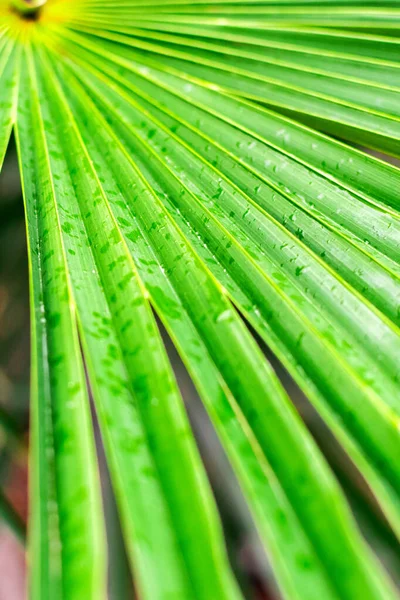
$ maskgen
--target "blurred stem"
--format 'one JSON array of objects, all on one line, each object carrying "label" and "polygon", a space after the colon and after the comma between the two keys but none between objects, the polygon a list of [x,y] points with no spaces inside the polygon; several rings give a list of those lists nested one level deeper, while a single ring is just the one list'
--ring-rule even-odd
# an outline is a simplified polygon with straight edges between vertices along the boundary
[{"label": "blurred stem", "polygon": [[12,8],[18,12],[23,16],[33,16],[37,14],[40,9],[46,2],[46,0],[11,0],[11,4]]},{"label": "blurred stem", "polygon": [[24,523],[20,517],[16,512],[8,500],[0,490],[0,518],[6,523],[16,536],[21,543],[25,546],[26,534],[26,528]]}]

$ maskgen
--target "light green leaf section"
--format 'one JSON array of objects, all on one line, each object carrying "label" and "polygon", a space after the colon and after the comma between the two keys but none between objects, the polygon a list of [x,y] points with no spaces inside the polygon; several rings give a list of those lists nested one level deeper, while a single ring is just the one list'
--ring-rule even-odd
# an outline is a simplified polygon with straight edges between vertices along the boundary
[{"label": "light green leaf section", "polygon": [[[94,153],[92,160],[104,172],[107,162],[114,166],[111,171],[120,189],[118,196],[114,185],[106,179],[110,203],[125,234],[139,269],[143,269],[143,279],[147,284],[148,293],[161,317],[175,335],[183,357],[188,343],[181,330],[173,323],[179,319],[179,304],[165,298],[166,282],[157,270],[157,262],[161,273],[166,274],[216,364],[258,439],[262,450],[278,476],[293,507],[302,520],[303,525],[328,573],[341,572],[340,584],[332,578],[332,584],[348,597],[357,592],[376,594],[381,584],[372,593],[371,582],[365,580],[365,572],[355,579],[356,568],[354,561],[362,551],[356,536],[351,533],[351,526],[342,510],[342,501],[331,486],[333,482],[322,484],[328,474],[314,450],[310,440],[283,400],[282,391],[274,398],[278,390],[276,381],[268,385],[265,370],[265,361],[260,361],[254,347],[249,355],[251,344],[228,305],[218,307],[215,285],[199,263],[156,194],[157,181],[142,161],[140,146],[130,147],[136,162],[131,161],[123,146],[107,127],[100,115],[95,121],[95,108],[90,106],[89,98],[81,98],[83,92],[62,72],[59,79],[65,83],[65,92],[70,95],[76,90],[72,97],[76,114],[82,115],[79,128],[88,146]],[[286,590],[303,597],[307,584],[303,569],[292,568],[289,577],[296,584],[290,588],[276,566]],[[326,511],[332,506],[331,493],[336,497],[335,504],[338,514],[332,513],[332,517],[339,526],[329,542],[326,527]],[[170,174],[160,166],[160,175],[165,191],[174,184]],[[121,165],[116,159],[103,162],[99,149],[112,148],[113,155],[121,158]],[[111,89],[105,96],[99,81],[93,87],[102,102],[109,104]],[[127,119],[122,122],[120,131],[117,118],[110,123],[120,136],[123,130],[133,130]],[[146,257],[140,254],[140,233],[153,249]],[[268,397],[268,413],[264,412],[260,399],[270,386],[276,393]],[[293,482],[295,472],[307,481],[303,492]],[[312,495],[318,495],[325,509],[320,513],[321,505],[314,509],[309,500]],[[215,421],[223,442],[227,440],[225,423]],[[186,190],[176,188],[174,198],[182,198]],[[204,306],[211,307],[216,316],[203,314]],[[338,530],[344,531],[339,551],[338,545]],[[90,74],[81,72],[81,80],[87,82]],[[130,136],[124,139],[124,146],[132,144]],[[213,295],[202,299],[202,289]],[[133,219],[137,220],[138,230],[132,230]],[[124,198],[132,198],[130,211]],[[198,223],[204,211],[198,206]],[[291,511],[288,506],[285,513],[287,521]],[[289,548],[288,543],[284,546],[287,560]],[[353,568],[345,575],[351,559]],[[302,538],[300,530],[297,535],[298,545]],[[274,522],[274,538],[279,532]],[[153,188],[145,186],[144,176]],[[231,443],[227,453],[233,457]],[[266,544],[274,543],[270,536]],[[98,149],[92,141],[97,138]],[[345,561],[343,552],[348,547]],[[322,592],[315,587],[317,596]],[[310,462],[309,451],[314,456]],[[291,458],[286,454],[289,447]],[[294,558],[299,557],[297,548]],[[179,262],[175,256],[182,256]],[[190,366],[189,356],[185,358]],[[249,377],[252,383],[247,385]]]},{"label": "light green leaf section", "polygon": [[[217,206],[213,210],[220,221],[222,214],[221,211],[225,203],[225,210],[231,218],[228,221],[229,230],[232,231],[232,227],[237,227],[237,220],[232,213],[235,208],[238,213],[245,215],[246,230],[260,245],[263,239],[271,239],[272,235],[276,236],[280,230],[279,239],[273,245],[279,251],[277,258],[283,258],[284,253],[281,251],[286,247],[293,253],[293,248],[298,254],[291,270],[292,275],[290,276],[290,268],[288,274],[292,279],[292,284],[286,280],[284,265],[281,261],[268,267],[265,257],[260,265],[264,271],[269,268],[271,278],[275,279],[281,290],[279,293],[275,286],[274,296],[276,299],[270,306],[265,303],[274,288],[269,287],[270,292],[262,297],[259,291],[261,285],[260,272],[257,275],[260,284],[257,289],[256,303],[254,307],[251,303],[254,302],[254,288],[249,280],[248,267],[238,271],[238,257],[233,260],[232,242],[228,242],[229,254],[231,258],[224,257],[221,250],[214,252],[214,256],[221,257],[222,268],[225,268],[225,272],[221,269],[214,271],[217,277],[221,278],[227,289],[232,290],[233,296],[243,310],[258,328],[269,344],[274,339],[274,350],[278,333],[280,350],[278,352],[299,383],[309,395],[310,392],[318,408],[331,422],[332,409],[340,416],[340,421],[333,420],[333,426],[343,440],[343,433],[346,432],[357,440],[361,447],[369,455],[369,463],[359,453],[352,440],[346,439],[346,445],[359,465],[371,480],[376,491],[385,505],[388,512],[393,520],[393,524],[398,527],[398,497],[391,486],[397,489],[396,481],[398,477],[394,472],[390,475],[388,473],[389,488],[386,483],[381,480],[382,472],[380,460],[378,459],[376,471],[371,473],[371,453],[372,449],[368,440],[372,440],[371,435],[378,434],[376,423],[380,421],[382,423],[382,439],[376,438],[376,449],[382,456],[383,447],[388,441],[387,434],[392,435],[392,452],[387,445],[389,465],[398,452],[397,416],[380,405],[383,398],[387,403],[398,414],[399,407],[395,399],[397,397],[398,376],[396,364],[393,363],[392,375],[388,377],[384,373],[387,369],[392,350],[388,347],[388,353],[382,361],[382,369],[376,370],[376,343],[371,344],[370,358],[365,350],[365,323],[373,319],[376,323],[369,331],[369,335],[374,336],[378,330],[375,329],[377,327],[387,328],[376,315],[374,318],[370,308],[365,303],[360,303],[360,299],[350,294],[348,288],[340,284],[340,279],[333,278],[329,270],[322,269],[320,264],[311,255],[304,254],[303,244],[299,241],[294,246],[294,237],[282,237],[282,230],[277,229],[272,220],[266,229],[268,221],[256,212],[248,199],[241,210],[238,210],[239,194],[237,189],[232,191],[236,197],[230,200],[232,208],[227,203],[229,201],[229,188],[223,189],[222,178],[217,179],[213,190],[207,191],[208,200],[203,195],[203,200]],[[157,126],[153,123],[145,125],[143,112],[135,117],[131,109],[125,119],[123,127],[120,129],[120,135],[125,135],[131,123],[136,123],[137,133],[145,139],[147,144],[154,145],[157,144]],[[192,156],[190,167],[187,167],[190,173],[190,181],[193,182],[200,178],[199,185],[206,191],[205,185],[212,186],[212,175],[203,163],[196,168],[196,158]],[[133,84],[130,90],[130,98],[132,98],[132,93],[148,88],[149,92],[145,98],[157,98],[158,102],[163,98],[163,89],[154,87],[153,89],[147,85],[143,78],[130,79]],[[348,366],[343,371],[339,381],[331,381],[330,373],[336,360],[336,369],[340,362],[337,352],[339,349],[341,354],[345,354],[346,360],[352,365],[353,374],[348,371]],[[309,274],[304,284],[308,289],[312,279],[314,279],[314,301],[308,310],[304,298],[293,294],[304,293],[304,287],[301,284],[301,275],[306,268]],[[170,136],[160,138],[158,154],[167,156],[170,169],[173,160],[172,148],[174,143]],[[175,122],[170,119],[171,131],[177,131],[180,136],[184,130],[182,119],[185,114],[185,103],[178,103],[176,113],[179,117]],[[205,114],[199,115],[190,105],[187,112],[193,123],[196,123],[197,133],[200,128],[204,132],[206,128]],[[221,234],[216,233],[215,242],[211,242],[209,216],[205,222],[208,224],[202,239],[212,251],[221,238]],[[397,319],[399,284],[396,278],[392,279],[394,317]],[[290,311],[285,318],[282,312],[278,313],[281,317],[271,329],[271,311],[276,310],[278,305],[282,307],[279,310]],[[339,245],[341,238],[336,235],[331,244],[339,253],[338,255],[341,262],[347,256],[348,248],[341,253]],[[386,331],[395,346],[399,344],[398,329],[391,330],[390,326]],[[184,218],[191,215],[179,199],[179,214],[174,212],[175,219],[180,219],[179,214],[185,215]],[[260,182],[252,187],[248,184],[248,188],[255,198],[266,195],[259,192]],[[319,384],[320,393],[316,395],[310,387],[310,382],[305,376],[308,373],[311,379]],[[225,165],[226,171],[231,178],[233,173],[239,169],[238,165],[228,163]],[[373,267],[373,262],[364,270],[360,281],[365,289],[365,279]],[[170,94],[165,103],[169,113],[174,109],[174,98]],[[255,141],[239,144],[239,147],[250,148],[249,154],[254,154]],[[322,230],[320,246],[326,255],[326,232]],[[293,358],[303,366],[301,373],[293,371]],[[202,248],[202,244],[198,246],[210,265],[214,266],[210,255]],[[294,214],[292,220],[286,218],[287,222],[292,222],[297,229],[300,226],[295,221],[300,218],[301,213]],[[348,415],[349,409],[353,415],[359,415],[356,417],[358,424],[356,427],[354,421],[347,418],[343,421],[344,415]],[[258,263],[260,260],[260,248],[251,247],[252,256],[254,260],[255,252]],[[348,268],[346,272],[343,265],[335,262],[343,273],[349,275],[355,270]],[[298,322],[300,329],[291,329],[294,324],[294,315],[297,313],[300,320]],[[102,98],[104,103],[110,96],[109,88],[104,88]],[[328,313],[325,312],[324,321],[322,315],[331,295],[333,304],[331,304]],[[351,305],[354,309],[351,323],[342,320],[347,319]],[[208,150],[212,142],[211,132],[206,144],[198,148],[202,149],[206,146]],[[275,194],[272,197],[277,216],[280,214],[276,205],[278,196]],[[370,282],[372,292],[378,290],[377,280]],[[331,358],[321,362],[321,352],[330,354]],[[99,93],[100,81],[93,84],[92,91]],[[201,232],[202,223],[198,221],[193,222],[196,230]],[[359,262],[366,258],[360,253],[352,256]],[[324,293],[324,300],[322,304],[318,302],[316,294]],[[180,145],[179,150],[181,157],[179,158],[182,166],[182,155],[188,152]],[[351,386],[352,393],[342,391],[341,385]],[[235,281],[232,289],[232,281],[227,277],[226,270],[231,273]],[[188,141],[193,149],[196,137],[191,136]],[[213,164],[224,165],[224,162],[218,161],[215,158],[218,154],[215,154]],[[286,343],[282,346],[283,331],[286,331]],[[217,120],[212,133],[214,137],[217,135]],[[354,401],[355,397],[360,397],[360,403],[358,408]],[[297,291],[294,288],[292,293],[289,286],[296,282]],[[89,81],[87,74],[82,74],[82,81]],[[115,99],[121,113],[121,99]],[[153,165],[154,159],[147,154],[147,160]],[[184,177],[182,169],[179,170],[179,177],[182,181]],[[135,144],[133,152],[136,157],[139,151]],[[362,317],[364,309],[368,311],[369,317]],[[347,405],[343,404],[343,398],[350,397]],[[126,86],[129,76],[125,72],[124,82]],[[244,236],[238,229],[236,239]],[[350,338],[347,334],[350,333],[349,327],[353,328],[353,335]],[[324,403],[321,405],[321,393],[326,397]],[[102,61],[102,70],[107,69],[106,62]],[[383,309],[387,306],[387,297],[382,304]],[[260,239],[260,231],[265,230],[264,237]],[[306,359],[305,350],[310,353],[310,359]],[[369,406],[372,412],[367,416],[367,407]],[[148,69],[145,70],[146,78],[150,77]],[[224,139],[228,139],[227,131],[224,130]],[[384,271],[380,270],[380,276],[386,277]],[[245,241],[249,250],[249,239],[245,238]],[[302,254],[303,258],[300,264],[297,261]],[[376,389],[376,395],[371,395],[372,389]],[[365,386],[367,384],[372,388],[369,392]],[[243,180],[238,180],[243,190]],[[244,299],[242,289],[248,296]],[[323,291],[326,285],[328,296]],[[152,109],[147,102],[146,109]],[[175,197],[181,198],[181,194],[175,194]],[[275,252],[269,252],[273,259]],[[328,325],[326,318],[328,318],[332,325]],[[162,181],[165,181],[166,175],[162,176]],[[271,225],[276,233],[272,234]],[[309,226],[312,226],[312,220],[309,220]],[[319,336],[315,330],[315,327],[319,330]],[[365,370],[368,364],[368,376]],[[186,227],[186,234],[191,235]],[[306,235],[306,228],[301,238]],[[160,110],[157,115],[162,118]],[[354,284],[354,276],[350,280]],[[114,128],[118,125],[113,121]],[[280,268],[279,279],[277,271]],[[298,342],[300,336],[301,348]],[[291,217],[294,209],[289,213]],[[286,324],[282,331],[282,324]],[[252,192],[256,189],[257,195]],[[224,254],[227,253],[224,245]],[[379,340],[383,339],[380,333]],[[242,290],[237,289],[238,284]],[[391,452],[395,453],[389,458]],[[380,163],[376,163],[379,169]],[[199,187],[196,188],[199,195]],[[311,270],[314,271],[314,275],[311,274]],[[322,274],[317,276],[318,271]],[[287,265],[290,266],[290,259]],[[345,431],[342,430],[345,424]],[[317,373],[319,379],[316,380]],[[379,380],[383,382],[379,385]],[[251,225],[252,222],[257,226]],[[203,179],[200,174],[203,173]]]},{"label": "light green leaf section", "polygon": [[[380,66],[373,51],[381,46],[395,50],[397,41],[387,37],[383,42],[360,38],[361,58],[358,54],[357,33],[351,40],[347,56],[347,37],[341,43],[333,37],[333,47],[343,67],[339,70],[336,59],[328,53],[328,67],[300,44],[307,33],[307,41],[315,39],[317,47],[320,40],[328,39],[331,34],[322,29],[317,32],[296,29],[296,21],[288,23],[274,23],[269,16],[268,21],[247,21],[242,14],[235,30],[235,20],[209,18],[196,15],[185,17],[175,14],[155,15],[152,22],[147,13],[119,15],[119,23],[123,22],[124,44],[135,47],[137,55],[154,59],[164,68],[176,70],[214,87],[225,89],[239,96],[256,100],[274,107],[283,112],[293,115],[336,135],[399,157],[399,66],[394,57]],[[122,39],[108,30],[121,31],[112,12],[108,15],[106,7],[103,15],[93,14],[88,18],[78,19],[77,27],[110,39]],[[261,48],[265,52],[259,57],[253,48],[265,43],[279,46],[279,51],[270,55],[270,48]],[[292,31],[295,40],[299,36],[298,46],[286,42],[285,33],[289,39]],[[230,41],[224,44],[215,43],[214,38],[220,36]],[[209,43],[196,39],[199,35],[211,38]],[[189,32],[196,36],[193,40],[180,36]],[[174,35],[163,36],[157,30],[171,31]],[[367,57],[363,56],[363,41]],[[281,48],[289,54],[281,55]],[[328,9],[331,18],[333,9]],[[306,57],[298,56],[299,51]]]},{"label": "light green leaf section", "polygon": [[216,510],[177,387],[142,283],[111,210],[98,175],[83,143],[69,105],[52,70],[44,59],[38,68],[44,120],[60,220],[85,354],[113,479],[121,512],[121,516],[138,588],[145,598],[231,598],[240,597],[228,567]]},{"label": "light green leaf section", "polygon": [[[189,55],[169,48],[146,44],[156,52],[156,57],[136,48],[135,53],[145,61],[149,58],[155,60],[166,69],[184,73],[199,81],[203,81],[241,96],[280,108],[292,114],[303,114],[311,123],[313,118],[334,123],[335,131],[354,142],[369,145],[379,150],[399,156],[400,124],[398,109],[400,96],[400,92],[381,90],[377,93],[376,89],[357,83],[342,82],[324,77],[287,70],[283,67],[278,67],[279,78],[273,78],[274,71],[271,67],[266,71],[264,65],[245,59],[218,59],[201,51],[192,49]],[[257,74],[257,65],[259,70],[262,74]],[[328,125],[328,131],[332,128]]]},{"label": "light green leaf section", "polygon": [[[218,117],[220,126],[213,135],[221,129],[221,137],[227,134],[221,123],[221,119],[232,124],[259,139],[269,146],[306,165],[312,167],[323,176],[339,182],[358,195],[362,193],[368,201],[399,208],[400,204],[397,187],[399,182],[399,171],[390,165],[342,144],[315,131],[304,127],[284,117],[255,105],[200,86],[182,73],[180,78],[160,71],[160,65],[149,64],[147,72],[142,63],[130,48],[102,40],[102,44],[93,44],[93,40],[63,32],[82,47],[86,48],[125,67],[124,78],[129,71],[140,69],[140,75],[157,76],[156,83],[163,88],[169,83],[173,93],[181,96],[188,102],[199,105],[205,111]],[[262,172],[263,176],[273,177],[273,160],[269,164],[268,158],[264,161]],[[114,78],[118,75],[113,67]]]},{"label": "light green leaf section", "polygon": [[[118,32],[129,35],[129,44],[135,46],[138,42],[137,37],[145,40],[164,44],[168,47],[191,53],[199,49],[217,53],[216,56],[235,57],[235,60],[250,59],[264,64],[263,71],[272,69],[278,75],[285,72],[289,69],[294,69],[306,77],[310,73],[317,75],[333,77],[343,83],[347,81],[367,84],[376,87],[378,95],[380,89],[389,90],[399,90],[400,69],[396,62],[385,64],[383,62],[361,56],[332,55],[328,53],[318,52],[295,46],[291,47],[282,43],[258,45],[259,38],[231,33],[225,28],[219,31],[218,39],[216,39],[211,28],[196,31],[192,28],[179,27],[178,31],[171,32],[155,31],[124,26],[118,28]],[[102,32],[93,28],[81,26],[80,31],[98,34]],[[105,38],[116,40],[115,34],[110,31],[104,33]],[[190,33],[201,35],[204,39],[200,37],[190,37]],[[307,79],[300,81],[303,85]],[[261,72],[261,64],[257,65]]]},{"label": "light green leaf section", "polygon": [[[399,156],[400,126],[399,8],[395,0],[357,2],[228,0],[212,4],[204,0],[76,0],[66,4],[53,0],[34,21],[19,22],[18,34],[8,35],[18,17],[10,12],[0,31],[0,165],[15,126],[27,221],[32,319],[31,463],[29,549],[31,599],[103,599],[106,593],[105,539],[88,388],[93,398],[137,593],[143,600],[239,600],[242,595],[229,564],[219,515],[156,320],[163,324],[191,376],[237,478],[283,596],[291,600],[390,600],[397,597],[392,584],[363,540],[339,484],[246,325],[245,318],[282,363],[337,438],[362,477],[395,533],[400,537],[400,211],[400,170],[326,135],[326,133]],[[291,118],[316,126],[323,134]]]},{"label": "light green leaf section", "polygon": [[[373,370],[376,366],[374,363],[376,362],[375,358],[376,353],[375,349],[376,347],[374,344],[371,348],[371,352],[372,360],[367,358],[364,351],[362,346],[363,342],[360,343],[359,350],[362,356],[361,360],[364,365],[368,363]],[[183,128],[182,125],[182,117],[185,113],[184,103],[180,102],[182,103],[178,104],[179,107],[176,112],[179,116],[178,122],[177,122],[171,127],[173,131],[179,131],[179,134],[182,135]],[[382,380],[382,385],[377,391],[381,397],[383,395],[387,397],[387,402],[395,408],[392,402],[393,398],[390,392],[386,394],[390,387],[389,381],[386,379]],[[200,121],[196,112],[193,108],[188,106],[188,114],[190,114],[193,122],[197,123],[197,131],[199,131],[199,126],[204,133],[205,126],[206,124],[204,120],[204,115],[203,113],[201,121]],[[398,282],[396,279],[392,279],[393,290],[394,294],[393,301],[393,307],[394,311],[393,316],[397,321],[398,309]],[[342,288],[343,292],[347,298],[345,312],[348,312],[350,306],[349,302],[353,304],[355,309],[354,317],[357,321],[357,316],[356,312],[360,310],[360,306],[359,302],[355,298],[351,299],[351,296]],[[156,88],[152,89],[148,87],[147,88],[152,92],[146,96],[149,98],[153,98],[157,97],[157,99],[163,99],[163,90],[159,88],[157,90]],[[149,126],[146,130],[146,127],[143,131],[143,135],[150,139],[151,139],[151,144],[156,137],[156,131],[153,127]],[[362,276],[360,280],[360,289],[362,289],[361,286],[363,286],[363,290],[365,294],[365,277],[369,277],[368,276],[371,270],[371,265],[373,268],[373,263],[370,263],[369,268],[362,272]],[[134,80],[135,84],[131,89],[131,94],[135,90],[146,88],[146,82],[142,79],[140,84],[140,79],[136,78],[136,80]],[[341,353],[346,345],[353,355],[355,350],[354,341],[354,337],[352,341],[345,342],[343,337],[343,341],[341,347]],[[361,341],[364,330],[365,324],[365,319],[369,320],[373,317],[370,312],[370,317],[366,318],[360,318],[360,328],[358,336]],[[171,95],[165,97],[169,99],[165,101],[165,106],[168,106],[169,113],[173,108],[174,104],[174,100]],[[254,154],[250,150],[252,150],[255,145],[254,139],[251,143],[250,140],[248,143],[238,144],[240,146],[244,148],[250,147],[249,153],[250,154]],[[197,177],[192,174],[195,173],[199,173],[205,170],[204,166],[194,170],[191,164],[191,181]],[[228,163],[225,168],[227,168],[227,172],[232,176],[231,173],[238,170],[238,166],[234,167],[232,164],[232,168],[228,168],[230,163]],[[254,197],[261,197],[264,195],[259,191],[260,186],[260,182],[254,186],[257,192],[257,196],[253,194]],[[395,423],[398,417],[395,417],[393,422],[394,426],[394,429],[392,429],[394,437],[393,440],[396,445],[395,439],[397,438],[396,427]],[[138,128],[140,132],[140,127],[143,129],[143,114],[138,117]],[[295,223],[296,219],[294,214],[292,220],[288,219],[287,218],[287,222],[292,222],[294,227],[297,229],[299,225]],[[226,198],[222,194],[220,187],[220,180],[216,187],[219,188],[215,191],[219,192],[218,197],[224,198]],[[310,390],[303,376],[301,379],[303,385],[304,385],[307,392],[310,393]],[[251,216],[250,208],[246,208],[246,206],[243,207],[244,213],[249,215],[248,218],[249,220]],[[396,333],[392,339],[394,344],[398,344],[398,333],[396,328]],[[371,279],[371,284],[374,284],[374,287],[370,286],[373,293],[375,287],[375,293],[377,290],[377,284],[376,286],[377,279],[375,279],[375,284]],[[348,252],[348,248],[346,248],[346,251],[339,254],[342,262],[344,258]],[[309,314],[309,318],[314,317],[315,309],[315,304],[311,310]],[[396,522],[399,518],[394,515],[398,514],[398,509],[394,507],[394,512],[393,515]],[[211,146],[210,141],[212,142],[211,134],[207,141],[208,143],[204,145],[208,148]],[[365,411],[363,402],[360,405],[360,416]],[[202,185],[205,185],[204,180],[210,181],[210,176],[207,177],[207,171],[203,180]],[[387,499],[387,491],[383,490],[382,498],[385,498],[385,503]],[[241,303],[242,310],[246,310],[246,304],[243,304],[243,300],[239,300]],[[216,126],[215,126],[213,131],[213,137],[217,137],[217,130]],[[194,142],[195,137],[191,136],[188,141],[190,141],[192,147]],[[341,301],[338,296],[336,301],[339,305],[343,303],[343,296]],[[274,201],[274,206],[275,206],[278,196],[275,194],[272,198]],[[360,261],[364,258],[362,254],[355,257]],[[330,310],[331,314],[333,310],[337,311],[337,307],[331,306]],[[352,360],[350,355],[347,351],[346,356],[347,360]],[[397,374],[395,376],[396,368],[393,364],[395,371],[392,372],[396,382]],[[322,240],[325,242],[326,231],[321,239],[321,244],[323,243]],[[226,282],[226,276],[222,275],[222,277],[225,277],[224,284],[226,284],[229,290],[229,283]],[[396,395],[397,384],[396,383],[393,389],[393,393]],[[166,139],[163,139],[160,143],[162,142],[161,147],[167,143]],[[388,424],[389,428],[392,428],[392,425],[390,425],[391,419],[388,414],[389,419]],[[389,504],[388,509],[392,512],[393,507],[390,507],[391,500],[389,500]],[[228,139],[227,132],[225,128],[224,133],[225,134],[224,139]],[[382,308],[385,309],[385,303],[387,306],[387,299],[382,304]],[[329,277],[327,272],[324,277],[328,277],[327,286],[329,286]],[[304,311],[305,309],[304,301],[303,300],[301,310]],[[102,69],[107,68],[103,60],[102,62]],[[281,244],[286,242],[281,240],[281,243],[276,245],[279,248],[281,248]],[[350,264],[347,270],[347,275],[354,270],[350,271]],[[359,366],[360,364],[358,358],[356,362],[352,361],[355,367],[358,361]],[[368,424],[368,419],[366,425],[369,431],[372,428]],[[124,82],[127,83],[128,76],[125,74]],[[130,113],[128,121],[132,121],[132,113]],[[354,286],[354,274],[351,278],[351,282]],[[279,283],[282,284],[282,278],[283,274],[281,273]],[[323,253],[326,254],[326,242],[323,248],[324,248]],[[235,191],[236,197],[235,203],[236,201],[237,203],[238,193],[239,192]],[[364,209],[363,205],[359,202],[360,209],[358,210]],[[260,227],[260,219],[258,217],[257,226]],[[265,323],[261,326],[265,334]],[[365,390],[361,392],[361,388],[359,393],[361,393],[364,397],[365,393]],[[341,270],[345,275],[346,273],[341,265]],[[276,211],[277,217],[279,214],[278,209],[276,206]],[[379,168],[381,163],[377,163],[375,166]],[[336,246],[340,242],[340,238],[337,239]],[[171,154],[169,153],[168,157],[171,162]],[[299,217],[295,216],[299,219],[302,213],[298,212]],[[398,505],[398,501],[395,499],[395,506]],[[171,147],[172,142],[170,139],[168,142]],[[270,236],[270,233],[266,232],[266,237]],[[294,269],[298,270],[298,266],[294,265]],[[147,78],[149,72],[147,68],[146,73]],[[230,228],[234,225],[230,222],[229,226]],[[383,271],[381,271],[381,276],[385,276]],[[213,164],[216,164],[217,160],[213,160]],[[243,189],[243,179],[241,182],[239,179]],[[249,190],[253,191],[254,188],[249,187]],[[236,298],[240,297],[236,291]],[[354,404],[352,401],[352,408],[354,411]],[[383,362],[387,367],[385,358]],[[341,410],[337,405],[336,410]],[[207,241],[208,245],[210,244],[209,238]],[[182,172],[180,172],[179,176],[182,177]],[[126,124],[124,127],[124,131],[126,131]],[[375,401],[370,400],[375,405]],[[293,209],[290,214],[292,217]],[[368,380],[369,385],[372,382]],[[391,494],[389,490],[389,499]],[[86,80],[86,76],[82,79]],[[216,119],[216,121],[215,125],[218,125]],[[308,222],[312,224],[312,220]],[[309,280],[307,277],[307,281],[309,284]],[[260,322],[260,318],[256,319]],[[358,367],[359,374],[361,372]],[[367,466],[367,470],[369,470],[368,464]],[[283,264],[280,264],[281,269]],[[344,316],[344,311],[341,318]],[[333,339],[330,339],[331,344]],[[296,344],[293,348],[296,349]],[[395,454],[398,451],[394,450]],[[381,487],[379,484],[377,488]],[[287,322],[285,319],[282,321]],[[192,160],[196,160],[193,157]],[[371,291],[368,289],[367,287],[367,291]],[[327,302],[326,298],[324,302]],[[320,385],[326,385],[321,383]],[[227,161],[226,157],[224,160]],[[291,323],[293,316],[290,321]],[[308,262],[310,259],[308,257]],[[321,274],[324,272],[322,270]],[[319,288],[321,285],[319,283]],[[354,328],[355,323],[353,323]],[[377,444],[380,446],[380,443]],[[304,228],[304,232],[306,231]],[[319,369],[321,368],[319,365]],[[342,334],[343,336],[343,329]],[[198,124],[201,123],[201,125]],[[354,254],[353,257],[354,260]],[[221,275],[218,276],[221,277]],[[253,316],[254,319],[254,313]],[[258,317],[258,315],[255,316]],[[378,321],[375,322],[378,323]]]},{"label": "light green leaf section", "polygon": [[[136,39],[132,37],[129,43],[145,56],[152,52],[163,64],[180,66],[184,60],[209,67],[214,70],[219,84],[224,82],[224,75],[220,71],[228,72],[230,83],[241,76],[271,84],[287,86],[292,92],[303,88],[316,97],[325,98],[377,114],[387,118],[398,118],[400,114],[398,99],[398,69],[392,76],[391,85],[386,87],[380,86],[371,86],[367,81],[359,81],[360,75],[358,68],[358,77],[347,78],[346,85],[341,77],[334,77],[326,73],[314,73],[307,69],[299,70],[295,69],[290,65],[269,63],[267,69],[264,62],[257,60],[256,56],[243,56],[243,52],[237,52],[231,58],[226,49],[226,44],[213,45],[211,49],[194,47],[193,42],[189,52],[179,45],[180,37],[170,37],[167,41],[161,40],[157,43]],[[107,33],[107,38],[124,43],[124,37]],[[172,61],[164,57],[173,57],[177,59]],[[189,67],[182,70],[191,72]],[[362,120],[362,114],[357,117]],[[363,126],[361,121],[358,126]]]},{"label": "light green leaf section", "polygon": [[43,600],[65,597],[97,600],[105,594],[105,548],[100,491],[87,390],[76,325],[75,305],[72,297],[54,190],[54,174],[50,170],[49,150],[46,140],[35,71],[31,49],[27,46],[24,52],[18,110],[17,141],[26,211],[30,265],[30,283],[32,330],[31,435],[31,473],[29,545],[30,559],[33,563],[30,573],[29,593],[31,598]]}]

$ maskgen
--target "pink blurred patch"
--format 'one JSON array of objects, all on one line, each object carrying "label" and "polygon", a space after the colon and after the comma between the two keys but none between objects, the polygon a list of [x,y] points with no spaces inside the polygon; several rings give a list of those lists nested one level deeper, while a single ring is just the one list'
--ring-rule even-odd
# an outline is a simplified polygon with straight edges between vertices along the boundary
[{"label": "pink blurred patch", "polygon": [[4,525],[0,525],[0,600],[25,600],[26,596],[26,568],[23,548],[19,542],[9,530]]},{"label": "pink blurred patch", "polygon": [[[6,525],[0,522],[0,600],[24,600],[27,598],[26,589],[26,565],[24,548],[15,536]],[[11,466],[6,486],[3,492],[24,522],[26,522],[28,506],[27,505],[27,476],[26,453],[24,452],[17,457],[17,455]]]}]

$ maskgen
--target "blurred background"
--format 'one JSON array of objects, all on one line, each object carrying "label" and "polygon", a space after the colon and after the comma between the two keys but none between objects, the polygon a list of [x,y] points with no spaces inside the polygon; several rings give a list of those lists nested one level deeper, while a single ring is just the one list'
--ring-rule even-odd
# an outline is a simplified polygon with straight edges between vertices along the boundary
[{"label": "blurred background", "polygon": [[0,177],[0,487],[0,600],[22,600],[25,596],[25,564],[23,544],[27,510],[27,463],[29,380],[29,313],[28,276],[25,235],[24,214],[14,140],[12,139]]},{"label": "blurred background", "polygon": [[[25,534],[28,508],[27,501],[27,454],[29,430],[29,306],[28,273],[23,205],[14,140],[11,141],[0,178],[0,600],[24,600],[26,596]],[[214,491],[224,527],[228,550],[233,567],[242,586],[245,597],[252,600],[271,600],[279,598],[266,558],[263,553],[239,488],[190,379],[166,332],[162,330],[163,337],[173,365]],[[385,566],[399,583],[400,577],[400,557],[397,544],[364,483],[302,394],[282,367],[259,340],[260,345],[274,366],[291,397],[321,447],[342,485],[365,536]],[[95,424],[104,501],[109,547],[109,600],[123,600],[135,598],[134,587],[129,569],[98,430]]]}]

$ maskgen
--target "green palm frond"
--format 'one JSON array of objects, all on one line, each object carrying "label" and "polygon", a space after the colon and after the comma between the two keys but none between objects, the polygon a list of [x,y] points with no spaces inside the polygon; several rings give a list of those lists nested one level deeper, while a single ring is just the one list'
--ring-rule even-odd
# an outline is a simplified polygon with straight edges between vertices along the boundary
[{"label": "green palm frond", "polygon": [[396,537],[400,530],[400,170],[359,147],[400,157],[400,3],[396,1],[287,1],[85,0],[52,0],[24,15],[16,3],[0,0],[0,159],[2,163],[11,132],[15,131],[24,196],[29,250],[32,338],[31,461],[29,548],[31,598],[44,600],[57,598],[94,599],[105,597],[106,545],[90,403],[92,393],[134,579],[140,599],[233,599],[243,597],[228,561],[217,508],[157,322],[164,326],[191,377],[236,476],[283,596],[291,600],[395,599],[394,586],[361,535],[339,483],[247,325],[277,357],[346,452]]}]

